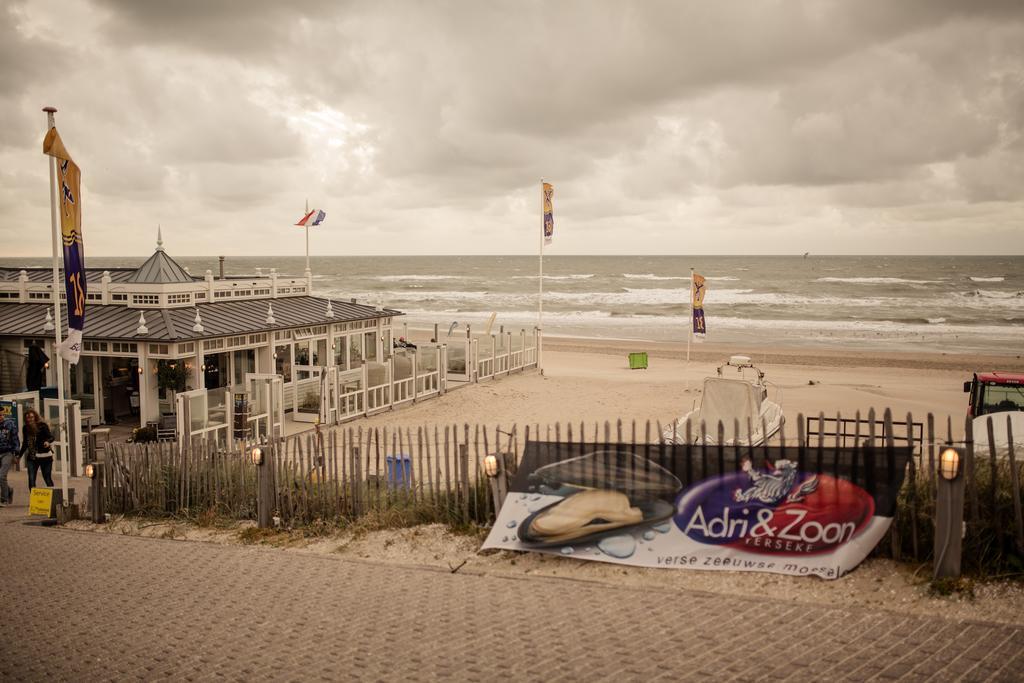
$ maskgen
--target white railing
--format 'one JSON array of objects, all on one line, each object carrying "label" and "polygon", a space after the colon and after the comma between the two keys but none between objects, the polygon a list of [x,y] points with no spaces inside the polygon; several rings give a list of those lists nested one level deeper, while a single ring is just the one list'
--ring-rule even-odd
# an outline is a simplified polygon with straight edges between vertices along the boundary
[{"label": "white railing", "polygon": [[390,400],[391,388],[390,384],[383,384],[378,386],[368,387],[366,391],[366,398],[367,414],[369,414],[388,408],[392,405]]},{"label": "white railing", "polygon": [[393,382],[393,405],[399,405],[406,402],[414,400],[414,378],[411,377]]},{"label": "white railing", "polygon": [[[479,381],[526,368],[536,363],[536,347],[523,347],[528,342],[525,333],[516,339],[511,332],[453,341],[450,345],[422,345],[416,350],[398,350],[385,363],[365,363],[353,370],[329,373],[328,385],[322,392],[327,400],[326,424],[334,424],[383,411],[411,402],[440,395],[448,390],[447,380]],[[313,386],[317,379],[312,377],[296,381],[285,387],[285,403],[296,408],[292,419],[299,419],[300,399],[307,393],[319,393],[321,388]]]},{"label": "white railing", "polygon": [[294,393],[293,414],[294,419],[301,421],[316,422],[321,416],[323,398],[321,394],[321,380],[318,368],[308,378],[295,381]]},{"label": "white railing", "polygon": [[492,378],[495,373],[495,364],[493,358],[485,358],[478,361],[477,379],[485,379]]},{"label": "white railing", "polygon": [[422,374],[417,379],[416,398],[432,396],[439,392],[439,371],[434,371]]},{"label": "white railing", "polygon": [[190,444],[197,440],[207,442],[212,442],[224,447],[230,447],[232,440],[233,405],[231,401],[230,391],[225,389],[211,390],[201,389],[177,393],[176,398],[178,407],[177,414],[179,439],[183,439],[185,444]]},{"label": "white railing", "polygon": [[339,394],[338,401],[338,410],[339,420],[351,419],[366,414],[365,410],[367,394],[363,389],[356,389],[345,393]]},{"label": "white railing", "polygon": [[468,340],[460,339],[451,341],[447,345],[447,354],[444,366],[448,377],[454,381],[472,381],[472,343]]}]

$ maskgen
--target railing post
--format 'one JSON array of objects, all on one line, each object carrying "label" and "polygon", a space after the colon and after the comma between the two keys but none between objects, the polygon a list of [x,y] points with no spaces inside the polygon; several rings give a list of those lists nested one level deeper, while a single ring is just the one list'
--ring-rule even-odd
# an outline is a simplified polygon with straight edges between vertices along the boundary
[{"label": "railing post", "polygon": [[521,371],[524,373],[527,365],[527,355],[526,338],[526,334],[525,329],[521,329]]},{"label": "railing post", "polygon": [[438,353],[438,387],[439,393],[443,395],[446,393],[447,378],[447,344],[443,344],[437,347]]},{"label": "railing post", "polygon": [[271,445],[256,446],[248,454],[257,468],[257,514],[258,528],[272,528],[272,515],[274,503],[274,483],[273,479],[274,467],[274,450]]},{"label": "railing post", "polygon": [[364,359],[361,366],[362,376],[361,384],[363,395],[363,414],[366,415],[369,411],[369,406],[368,371],[368,367]]},{"label": "railing post", "polygon": [[393,408],[395,401],[395,354],[391,355],[389,360],[388,377],[389,390],[387,403],[389,407]]},{"label": "railing post", "polygon": [[471,340],[467,342],[467,363],[469,366],[469,381],[475,383],[479,383],[479,350],[477,340]]},{"label": "railing post", "polygon": [[412,354],[412,385],[413,403],[417,402],[418,392],[418,353],[414,350]]}]

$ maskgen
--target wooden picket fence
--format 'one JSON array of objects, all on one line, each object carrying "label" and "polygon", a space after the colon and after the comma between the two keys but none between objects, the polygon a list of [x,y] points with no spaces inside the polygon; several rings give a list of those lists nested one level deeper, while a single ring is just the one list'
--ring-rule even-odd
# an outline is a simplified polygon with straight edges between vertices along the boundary
[{"label": "wooden picket fence", "polygon": [[[273,478],[274,520],[285,528],[320,523],[343,523],[370,514],[400,511],[406,522],[440,522],[453,525],[492,524],[501,497],[485,473],[485,456],[496,453],[502,476],[513,473],[528,440],[564,443],[580,448],[610,446],[644,453],[656,462],[662,424],[617,422],[517,426],[453,425],[371,429],[339,427],[299,435],[263,446]],[[968,531],[964,546],[965,565],[1010,567],[1024,559],[1024,522],[1021,511],[1022,472],[1013,449],[999,455],[990,431],[976,444],[971,420],[965,421],[965,439],[954,441],[953,421],[948,418],[940,435],[932,413],[921,423],[908,414],[904,421],[895,422],[888,410],[878,420],[872,410],[864,417],[797,417],[797,439],[787,438],[784,428],[770,443],[793,451],[792,459],[819,469],[824,448],[873,447],[883,454],[898,446],[910,446],[911,452],[889,537],[875,552],[896,559],[924,561],[931,555],[933,545],[937,457],[945,444],[963,447]],[[257,512],[258,473],[249,453],[215,450],[200,442],[187,449],[171,443],[112,445],[103,471],[105,508],[114,513],[188,515],[204,510],[235,519],[255,519]],[[714,445],[690,445],[697,479],[738,469],[737,455],[724,462],[722,448]],[[713,431],[721,444],[726,436],[743,437],[740,425],[717,425]],[[710,433],[706,425],[699,425],[699,434]],[[756,458],[758,446],[748,450]]]}]

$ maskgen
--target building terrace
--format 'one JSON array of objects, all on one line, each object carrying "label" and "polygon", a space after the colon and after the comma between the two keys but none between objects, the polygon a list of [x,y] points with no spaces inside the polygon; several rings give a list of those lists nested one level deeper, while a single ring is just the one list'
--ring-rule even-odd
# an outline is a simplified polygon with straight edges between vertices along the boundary
[{"label": "building terrace", "polygon": [[[78,364],[66,366],[65,393],[86,426],[154,427],[163,436],[188,440],[213,437],[222,442],[287,434],[316,423],[334,423],[446,392],[450,382],[470,382],[537,365],[537,333],[470,335],[408,347],[395,343],[393,325],[402,312],[343,299],[314,296],[311,271],[300,277],[282,276],[273,269],[250,276],[193,275],[166,253],[159,237],[155,252],[138,268],[87,269],[88,290],[82,355]],[[51,268],[0,268],[0,395],[42,407],[34,396],[55,396],[56,370],[48,361],[55,356]]]}]

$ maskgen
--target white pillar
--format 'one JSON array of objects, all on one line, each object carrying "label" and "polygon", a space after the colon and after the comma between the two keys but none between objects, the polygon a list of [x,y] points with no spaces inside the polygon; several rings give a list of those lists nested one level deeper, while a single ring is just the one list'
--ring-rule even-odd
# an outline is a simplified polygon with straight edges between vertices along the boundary
[{"label": "white pillar", "polygon": [[204,362],[204,355],[202,349],[202,342],[199,340],[195,340],[195,354],[193,362],[193,376],[192,389],[197,389],[204,388],[204,375],[202,370],[202,366]]},{"label": "white pillar", "polygon": [[138,378],[139,408],[140,427],[144,427],[147,421],[153,420],[155,402],[150,394],[155,387],[154,377],[148,355],[148,344],[139,341],[138,366],[142,371]]},{"label": "white pillar", "polygon": [[105,305],[109,304],[111,302],[110,295],[110,286],[112,279],[109,271],[104,270],[101,279],[101,303]]}]

